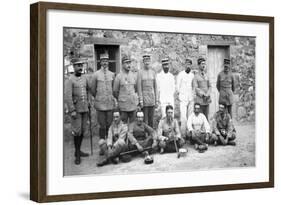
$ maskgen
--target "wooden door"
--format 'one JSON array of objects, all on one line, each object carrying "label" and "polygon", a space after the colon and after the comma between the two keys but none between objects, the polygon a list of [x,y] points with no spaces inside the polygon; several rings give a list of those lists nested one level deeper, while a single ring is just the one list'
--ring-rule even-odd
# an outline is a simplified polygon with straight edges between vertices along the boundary
[{"label": "wooden door", "polygon": [[208,54],[207,69],[207,73],[209,77],[212,88],[211,97],[212,101],[209,108],[209,119],[211,119],[216,111],[218,111],[218,106],[219,94],[216,87],[217,75],[218,77],[219,72],[223,70],[223,63],[225,58],[229,58],[229,46],[208,46]]}]

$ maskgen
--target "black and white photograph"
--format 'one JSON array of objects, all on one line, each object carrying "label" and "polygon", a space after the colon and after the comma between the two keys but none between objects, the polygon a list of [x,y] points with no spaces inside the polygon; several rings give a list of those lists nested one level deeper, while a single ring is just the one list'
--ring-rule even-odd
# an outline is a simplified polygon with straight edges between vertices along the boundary
[{"label": "black and white photograph", "polygon": [[256,95],[255,83],[256,59],[256,36],[240,36],[211,34],[121,30],[114,30],[98,28],[63,27],[63,66],[64,80],[63,113],[63,176],[98,175],[118,175],[171,172],[192,172],[203,170],[247,168],[256,167],[256,135],[255,131]]}]

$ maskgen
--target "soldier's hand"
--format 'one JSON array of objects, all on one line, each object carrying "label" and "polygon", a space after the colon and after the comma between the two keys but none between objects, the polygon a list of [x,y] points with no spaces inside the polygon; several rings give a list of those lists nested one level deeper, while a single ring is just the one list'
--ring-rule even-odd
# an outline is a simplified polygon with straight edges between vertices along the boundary
[{"label": "soldier's hand", "polygon": [[140,108],[143,108],[143,102],[140,102]]},{"label": "soldier's hand", "polygon": [[76,111],[72,111],[71,113],[71,117],[75,119],[76,119],[77,115]]},{"label": "soldier's hand", "polygon": [[139,152],[142,152],[143,151],[143,147],[138,143],[136,145]]},{"label": "soldier's hand", "polygon": [[153,141],[152,148],[153,149],[155,149],[157,146],[157,141],[155,141],[157,140]]}]

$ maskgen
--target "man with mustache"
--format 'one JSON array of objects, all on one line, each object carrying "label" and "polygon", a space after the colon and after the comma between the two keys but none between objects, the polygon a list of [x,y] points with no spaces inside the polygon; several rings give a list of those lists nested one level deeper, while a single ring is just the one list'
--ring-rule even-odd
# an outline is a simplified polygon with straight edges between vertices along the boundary
[{"label": "man with mustache", "polygon": [[138,74],[138,89],[140,105],[144,113],[144,122],[153,128],[153,124],[155,107],[157,107],[157,98],[158,100],[157,91],[157,83],[155,71],[151,68],[151,58],[150,54],[144,54],[143,57],[143,62],[144,68],[139,71]]},{"label": "man with mustache", "polygon": [[92,91],[94,98],[95,96],[94,102],[94,106],[97,111],[97,120],[99,124],[100,128],[99,129],[99,135],[101,139],[105,139],[107,137],[108,133],[109,126],[111,125],[112,121],[112,114],[115,104],[115,99],[113,95],[113,84],[115,76],[115,74],[109,70],[109,57],[107,53],[105,53],[100,55],[100,60],[101,68],[92,75],[91,91]]},{"label": "man with mustache", "polygon": [[232,110],[233,98],[233,94],[235,90],[235,82],[234,77],[230,70],[230,60],[228,59],[224,59],[224,70],[220,72],[217,78],[217,82],[216,86],[219,93],[219,103],[225,104],[226,106],[226,108],[231,117],[232,117]]},{"label": "man with mustache", "polygon": [[88,100],[89,83],[87,79],[83,74],[83,62],[78,59],[72,59],[72,63],[74,68],[74,74],[69,77],[66,81],[65,88],[65,97],[69,112],[71,116],[71,125],[72,133],[74,140],[75,154],[74,152],[75,160],[75,164],[78,165],[81,163],[81,157],[87,157],[90,155],[81,151],[81,146],[83,138],[88,128],[89,101]]},{"label": "man with mustache", "polygon": [[211,90],[211,84],[207,75],[206,70],[206,59],[202,57],[199,57],[197,61],[199,67],[199,71],[194,77],[193,82],[193,86],[195,93],[195,98],[194,100],[195,102],[200,104],[201,111],[206,117],[208,121],[209,108],[209,104],[211,103],[211,96],[210,98]]},{"label": "man with mustache", "polygon": [[118,99],[118,106],[121,112],[121,118],[124,123],[131,123],[135,120],[136,110],[139,103],[139,101],[137,91],[137,76],[131,70],[131,61],[129,57],[125,55],[122,59],[122,72],[119,73],[116,77],[114,82],[113,93],[116,99]]},{"label": "man with mustache", "polygon": [[230,145],[235,146],[237,142],[233,141],[236,139],[236,131],[233,125],[233,123],[231,117],[226,108],[226,105],[222,103],[220,103],[219,106],[219,111],[216,112],[214,116],[214,119],[212,125],[212,130],[213,128],[212,134],[212,138],[211,140],[214,145],[220,144],[221,145]]}]

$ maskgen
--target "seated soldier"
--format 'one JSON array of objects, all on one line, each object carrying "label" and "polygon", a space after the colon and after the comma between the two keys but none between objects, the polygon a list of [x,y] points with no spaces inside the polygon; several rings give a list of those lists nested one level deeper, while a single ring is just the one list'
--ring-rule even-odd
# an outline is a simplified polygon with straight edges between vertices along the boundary
[{"label": "seated soldier", "polygon": [[136,117],[136,121],[132,122],[129,126],[128,137],[129,142],[128,146],[128,150],[130,151],[134,150],[139,151],[136,153],[143,153],[146,155],[148,154],[148,150],[144,151],[149,148],[149,149],[156,150],[157,148],[157,142],[155,132],[153,129],[144,122],[144,114],[142,111],[138,111]]},{"label": "seated soldier", "polygon": [[100,152],[103,156],[100,156],[100,159],[96,166],[102,166],[107,164],[110,162],[114,163],[118,163],[118,158],[119,154],[127,149],[127,145],[126,141],[128,128],[126,124],[124,124],[121,120],[119,111],[114,111],[113,116],[113,121],[110,127],[109,126],[108,136],[107,140],[102,139],[101,138],[99,142]]},{"label": "seated soldier", "polygon": [[160,120],[158,127],[158,135],[160,151],[160,154],[163,154],[165,152],[176,152],[177,148],[181,148],[184,144],[184,140],[181,137],[181,135],[178,123],[176,119],[175,120],[173,114],[174,116],[173,106],[169,105],[167,105],[165,110],[166,112],[166,116]]},{"label": "seated soldier", "polygon": [[195,149],[199,151],[200,153],[206,151],[208,148],[208,144],[210,136],[210,126],[204,114],[200,113],[200,105],[199,103],[195,103],[194,106],[194,111],[189,117],[187,123],[187,127],[188,131],[187,135],[189,136],[191,143],[195,145]]},{"label": "seated soldier", "polygon": [[231,145],[235,146],[236,144],[236,142],[234,141],[236,137],[236,132],[233,125],[231,117],[226,108],[226,105],[224,104],[219,104],[219,111],[218,111],[215,113],[212,125],[212,135],[211,142],[215,144],[214,145],[220,144],[221,145]]}]

